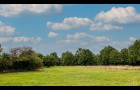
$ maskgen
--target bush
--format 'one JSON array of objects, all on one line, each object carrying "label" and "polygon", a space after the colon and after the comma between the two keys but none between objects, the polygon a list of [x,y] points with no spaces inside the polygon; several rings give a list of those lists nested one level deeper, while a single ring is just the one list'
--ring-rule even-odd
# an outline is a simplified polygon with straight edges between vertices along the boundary
[{"label": "bush", "polygon": [[20,60],[15,60],[13,63],[13,69],[18,70],[34,70],[42,67],[43,65],[42,60],[38,57],[36,53],[30,56],[25,57],[27,56],[25,56],[21,58],[18,59]]},{"label": "bush", "polygon": [[5,53],[4,52],[0,58],[0,71],[2,72],[12,69],[12,63],[13,63],[11,59],[10,60],[10,55]]}]

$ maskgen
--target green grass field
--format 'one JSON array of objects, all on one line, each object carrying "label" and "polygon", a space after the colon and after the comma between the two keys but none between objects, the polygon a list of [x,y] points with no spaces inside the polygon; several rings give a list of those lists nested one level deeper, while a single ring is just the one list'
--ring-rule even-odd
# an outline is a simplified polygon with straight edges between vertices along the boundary
[{"label": "green grass field", "polygon": [[88,66],[55,66],[57,67],[45,68],[41,69],[37,71],[25,72],[4,73],[0,73],[0,86],[139,86],[140,84],[140,69],[131,67],[127,67],[123,68],[123,66],[115,68],[113,67],[106,67],[92,66],[94,67]]}]

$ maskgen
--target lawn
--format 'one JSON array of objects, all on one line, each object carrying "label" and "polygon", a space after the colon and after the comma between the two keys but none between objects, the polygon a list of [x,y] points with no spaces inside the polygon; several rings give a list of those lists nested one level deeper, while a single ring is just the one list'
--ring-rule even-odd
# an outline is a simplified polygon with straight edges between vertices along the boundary
[{"label": "lawn", "polygon": [[23,72],[5,73],[0,73],[0,86],[140,86],[140,67],[120,66],[112,66],[108,67],[104,66],[56,66],[54,67],[49,68],[45,68],[35,71],[27,72]]}]

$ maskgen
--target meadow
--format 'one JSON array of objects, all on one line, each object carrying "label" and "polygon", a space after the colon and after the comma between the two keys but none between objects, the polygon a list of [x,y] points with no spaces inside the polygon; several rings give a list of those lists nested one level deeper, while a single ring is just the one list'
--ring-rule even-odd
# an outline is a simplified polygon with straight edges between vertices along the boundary
[{"label": "meadow", "polygon": [[43,68],[35,71],[23,72],[1,73],[0,74],[0,86],[139,86],[140,84],[140,67],[124,66],[55,66],[53,67],[47,68]]}]

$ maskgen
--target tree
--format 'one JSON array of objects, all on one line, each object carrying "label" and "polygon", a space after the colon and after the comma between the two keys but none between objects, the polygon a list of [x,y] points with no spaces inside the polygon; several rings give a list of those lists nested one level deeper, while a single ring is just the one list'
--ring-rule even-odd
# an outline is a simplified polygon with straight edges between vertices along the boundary
[{"label": "tree", "polygon": [[37,52],[39,58],[40,57],[42,60],[44,56],[42,55],[44,54],[38,53]]},{"label": "tree", "polygon": [[58,57],[56,52],[54,52],[49,55],[52,55],[54,58],[55,56],[55,62],[57,66],[58,64],[58,67],[61,63],[61,61],[59,57]]},{"label": "tree", "polygon": [[95,55],[95,64],[97,65],[101,65],[101,60],[100,62],[99,54]]},{"label": "tree", "polygon": [[52,52],[54,53],[49,54],[55,57],[55,58],[59,58],[58,57],[56,52]]},{"label": "tree", "polygon": [[18,48],[13,48],[10,50],[10,54],[13,62],[13,67],[12,65],[13,69],[18,70],[34,70],[42,67],[43,65],[42,60],[38,55],[38,53],[34,52],[36,51],[33,51],[31,47],[16,47]]},{"label": "tree", "polygon": [[62,64],[63,65],[74,65],[74,54],[73,56],[72,52],[67,51],[63,53],[62,54],[62,58],[61,56]]},{"label": "tree", "polygon": [[4,52],[0,58],[0,71],[3,71],[1,72],[6,71],[12,69],[12,65],[13,63],[11,59],[9,54],[5,53]]},{"label": "tree", "polygon": [[78,62],[78,65],[94,65],[95,63],[95,56],[89,49],[85,49],[79,48],[76,52],[75,57]]},{"label": "tree", "polygon": [[133,45],[129,46],[128,50],[129,58],[129,63],[132,65],[140,65],[140,40],[136,40]]},{"label": "tree", "polygon": [[2,46],[1,48],[1,43],[0,46],[0,56],[3,50]]},{"label": "tree", "polygon": [[121,64],[120,55],[119,51],[117,50],[112,50],[109,55],[109,61],[110,59],[109,64],[112,65],[120,65]]},{"label": "tree", "polygon": [[36,52],[34,51],[33,51],[31,47],[18,47],[10,49],[10,54],[13,59],[18,59],[19,57],[30,56],[34,53],[32,52]]},{"label": "tree", "polygon": [[75,64],[77,65],[81,64],[79,62],[78,64],[79,58],[83,50],[82,48],[78,48],[78,49],[75,54]]},{"label": "tree", "polygon": [[44,66],[48,67],[56,65],[55,58],[53,55],[48,55],[43,57],[43,62]]},{"label": "tree", "polygon": [[128,59],[128,49],[126,48],[122,49],[120,52],[120,56],[121,64],[124,65],[128,65],[129,64]]},{"label": "tree", "polygon": [[13,63],[13,68],[16,70],[34,70],[42,67],[43,65],[43,61],[38,57],[37,53],[34,52],[34,54],[33,52],[31,56],[24,56],[17,59],[19,60],[14,60]]},{"label": "tree", "polygon": [[116,49],[111,46],[106,46],[108,47],[104,47],[100,52],[99,58],[101,63],[101,65],[110,65],[110,55],[111,51],[116,50]]}]

